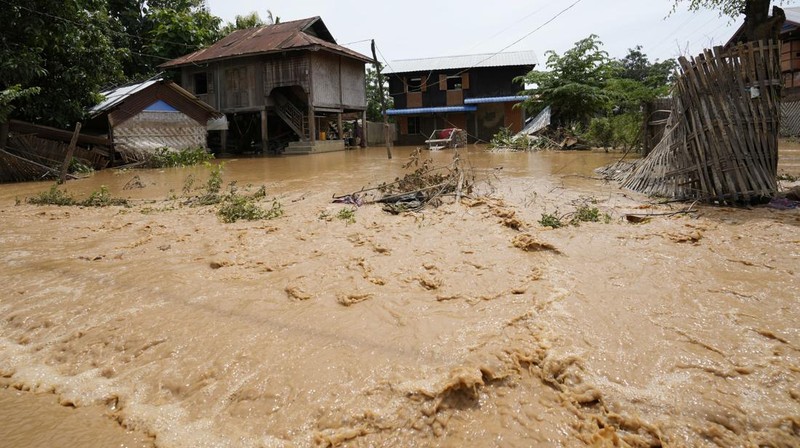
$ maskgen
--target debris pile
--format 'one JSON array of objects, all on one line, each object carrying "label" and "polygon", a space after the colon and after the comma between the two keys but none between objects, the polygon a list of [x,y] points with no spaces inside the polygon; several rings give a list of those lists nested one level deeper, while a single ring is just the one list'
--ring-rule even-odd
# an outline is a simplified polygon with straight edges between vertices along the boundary
[{"label": "debris pile", "polygon": [[442,198],[446,196],[455,196],[456,201],[460,201],[461,197],[471,193],[475,178],[473,171],[465,168],[457,150],[454,153],[453,160],[448,166],[435,166],[433,160],[429,158],[421,160],[421,151],[419,148],[412,153],[410,159],[402,168],[414,170],[402,177],[396,178],[392,183],[383,183],[375,187],[362,189],[350,194],[334,197],[332,202],[350,204],[358,206],[375,203],[383,203],[383,209],[389,213],[396,214],[409,211],[413,212],[421,210],[428,206],[438,207],[442,202]]}]

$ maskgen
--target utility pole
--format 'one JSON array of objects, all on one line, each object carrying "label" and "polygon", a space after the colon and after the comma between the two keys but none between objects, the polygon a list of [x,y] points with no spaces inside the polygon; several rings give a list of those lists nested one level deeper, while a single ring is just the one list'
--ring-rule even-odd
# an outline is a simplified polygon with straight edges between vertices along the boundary
[{"label": "utility pole", "polygon": [[[383,88],[383,78],[381,72],[381,67],[377,58],[374,38],[371,42],[371,47],[375,69],[376,68],[378,88],[384,124],[384,134],[387,150],[388,159],[392,159],[391,141],[390,136],[388,118],[386,111],[386,103]],[[366,128],[366,121],[364,125]]]}]

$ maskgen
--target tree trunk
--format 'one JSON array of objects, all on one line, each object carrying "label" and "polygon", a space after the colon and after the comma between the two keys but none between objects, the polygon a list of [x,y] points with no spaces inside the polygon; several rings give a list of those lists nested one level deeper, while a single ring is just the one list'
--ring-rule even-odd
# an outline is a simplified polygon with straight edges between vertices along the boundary
[{"label": "tree trunk", "polygon": [[743,31],[738,38],[736,42],[746,42],[771,39],[775,41],[779,40],[781,29],[786,18],[783,10],[775,5],[773,8],[772,15],[769,14],[770,0],[747,0],[743,12],[745,15],[745,20],[743,26]]}]

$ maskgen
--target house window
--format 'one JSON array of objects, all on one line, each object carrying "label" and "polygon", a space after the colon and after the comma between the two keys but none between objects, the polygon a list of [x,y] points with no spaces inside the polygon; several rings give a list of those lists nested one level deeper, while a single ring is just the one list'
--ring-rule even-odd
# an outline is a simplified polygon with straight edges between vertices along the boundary
[{"label": "house window", "polygon": [[198,95],[203,95],[208,93],[208,75],[204,71],[200,73],[196,73],[193,75],[194,87],[194,93]]},{"label": "house window", "polygon": [[461,90],[462,88],[462,77],[460,76],[450,76],[448,77],[447,78],[447,90]]},{"label": "house window", "polygon": [[408,117],[407,121],[408,127],[408,134],[411,135],[419,134],[420,132],[420,117]]},{"label": "house window", "polygon": [[421,92],[422,90],[422,78],[410,78],[407,82],[407,91],[410,92]]}]

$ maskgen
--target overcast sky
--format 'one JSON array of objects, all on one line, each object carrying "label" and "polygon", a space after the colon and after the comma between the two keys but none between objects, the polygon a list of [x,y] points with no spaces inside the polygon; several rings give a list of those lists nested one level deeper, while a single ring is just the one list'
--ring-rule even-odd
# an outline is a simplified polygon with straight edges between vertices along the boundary
[{"label": "overcast sky", "polygon": [[241,15],[255,11],[265,18],[267,9],[284,21],[320,15],[339,44],[371,56],[369,42],[358,42],[373,38],[386,61],[414,58],[512,51],[534,50],[543,64],[546,51],[553,50],[560,54],[572,47],[575,42],[593,33],[598,35],[610,57],[621,58],[627,54],[627,49],[640,45],[651,60],[671,58],[686,53],[694,55],[710,45],[724,44],[744,18],[734,21],[713,11],[690,13],[682,5],[676,13],[669,15],[674,0],[580,0],[570,9],[555,17],[576,0],[529,0],[401,0],[397,1],[331,0],[206,0],[211,12],[227,21],[232,21],[237,14]]}]

